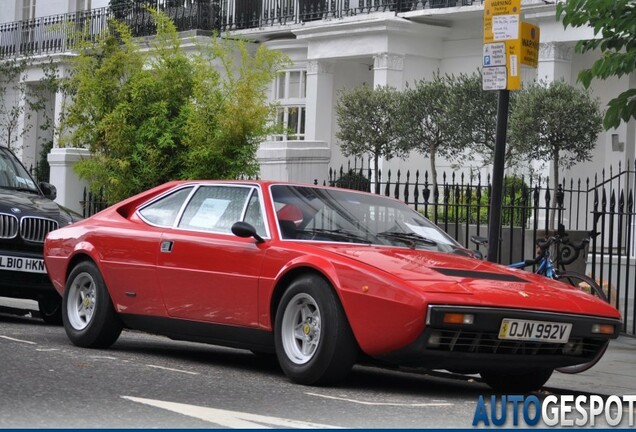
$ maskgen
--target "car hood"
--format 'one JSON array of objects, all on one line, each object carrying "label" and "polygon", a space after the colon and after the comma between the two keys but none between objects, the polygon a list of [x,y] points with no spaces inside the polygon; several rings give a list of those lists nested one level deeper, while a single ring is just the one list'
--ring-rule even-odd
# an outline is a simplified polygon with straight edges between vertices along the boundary
[{"label": "car hood", "polygon": [[[73,221],[78,219],[78,216],[69,210],[57,204],[53,201],[39,194],[25,192],[6,189],[0,189],[0,213],[14,214],[17,216],[28,216],[47,217],[56,220],[63,226]],[[15,209],[19,209],[19,213],[16,213]]]},{"label": "car hood", "polygon": [[377,247],[373,246],[326,245],[320,247],[333,253],[353,259],[374,267],[403,280],[415,289],[425,293],[459,294],[465,296],[465,300],[474,305],[517,308],[524,307],[553,311],[602,315],[619,317],[618,312],[608,304],[573,287],[523,270],[519,270],[485,261],[453,254],[409,249]]}]

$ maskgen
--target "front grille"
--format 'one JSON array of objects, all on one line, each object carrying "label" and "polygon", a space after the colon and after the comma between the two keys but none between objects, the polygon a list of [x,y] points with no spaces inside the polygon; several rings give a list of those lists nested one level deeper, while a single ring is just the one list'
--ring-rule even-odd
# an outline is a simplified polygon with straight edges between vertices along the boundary
[{"label": "front grille", "polygon": [[13,215],[0,213],[0,238],[5,239],[10,239],[16,237],[18,230],[18,219]]},{"label": "front grille", "polygon": [[43,242],[48,233],[58,228],[58,223],[56,220],[34,217],[25,217],[21,219],[20,228],[20,235],[25,240],[33,242]]},{"label": "front grille", "polygon": [[429,337],[428,349],[452,352],[479,354],[526,355],[550,355],[567,356],[583,358],[592,358],[602,347],[605,341],[591,338],[571,338],[568,344],[562,344],[538,342],[500,340],[495,332],[474,332],[462,330],[433,330],[435,342],[431,343],[432,337]]}]

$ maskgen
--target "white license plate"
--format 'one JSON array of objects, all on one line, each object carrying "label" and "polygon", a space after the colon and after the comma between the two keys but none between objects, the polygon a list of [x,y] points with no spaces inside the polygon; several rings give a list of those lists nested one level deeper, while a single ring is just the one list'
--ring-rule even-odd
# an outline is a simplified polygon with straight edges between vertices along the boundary
[{"label": "white license plate", "polygon": [[564,343],[568,341],[572,327],[572,323],[564,323],[540,321],[515,319],[504,318],[501,324],[498,338],[506,340],[514,340],[533,341],[555,343]]},{"label": "white license plate", "polygon": [[46,268],[43,259],[38,259],[34,258],[0,255],[0,270],[4,270],[34,273],[46,274]]}]

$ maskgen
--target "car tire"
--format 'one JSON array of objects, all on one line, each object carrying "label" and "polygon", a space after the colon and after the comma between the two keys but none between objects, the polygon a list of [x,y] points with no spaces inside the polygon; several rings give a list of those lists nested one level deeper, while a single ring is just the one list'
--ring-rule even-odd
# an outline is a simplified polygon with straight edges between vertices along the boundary
[{"label": "car tire", "polygon": [[56,294],[43,296],[37,299],[39,312],[40,316],[45,323],[51,325],[59,326],[63,324],[62,315],[62,298]]},{"label": "car tire", "polygon": [[80,347],[95,348],[106,348],[110,346],[117,340],[124,326],[116,314],[110,297],[100,271],[94,263],[89,261],[84,261],[75,266],[68,277],[62,303],[62,317],[65,330],[72,343]]},{"label": "car tire", "polygon": [[329,283],[318,275],[304,275],[293,281],[282,296],[276,315],[275,324],[275,345],[277,357],[282,370],[294,382],[306,385],[329,385],[342,380],[350,371],[357,358],[359,349],[339,300]]},{"label": "car tire", "polygon": [[553,373],[552,369],[530,369],[521,371],[499,370],[482,371],[480,374],[483,380],[494,390],[501,393],[514,394],[522,394],[538,390],[546,383]]}]

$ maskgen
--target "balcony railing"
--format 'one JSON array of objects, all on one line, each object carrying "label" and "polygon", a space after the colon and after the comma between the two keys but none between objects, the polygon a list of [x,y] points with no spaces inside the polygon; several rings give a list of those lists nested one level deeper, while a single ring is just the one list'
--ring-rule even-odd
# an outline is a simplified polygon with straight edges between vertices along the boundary
[{"label": "balcony railing", "polygon": [[129,24],[134,36],[147,36],[155,33],[155,27],[146,5],[159,7],[174,21],[178,31],[198,30],[208,32],[215,31],[222,32],[254,28],[262,28],[382,12],[402,13],[414,10],[429,9],[481,4],[482,0],[157,0],[131,0],[128,4],[115,8],[108,7],[0,24],[0,58],[12,56],[60,53],[68,51],[80,37],[94,40],[108,25],[109,19],[115,18]]}]

